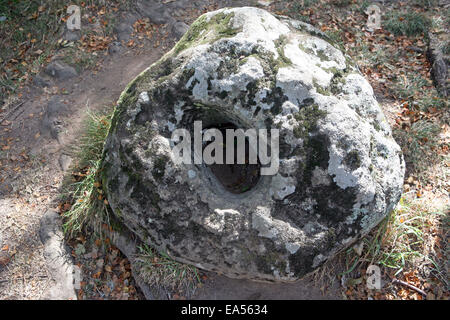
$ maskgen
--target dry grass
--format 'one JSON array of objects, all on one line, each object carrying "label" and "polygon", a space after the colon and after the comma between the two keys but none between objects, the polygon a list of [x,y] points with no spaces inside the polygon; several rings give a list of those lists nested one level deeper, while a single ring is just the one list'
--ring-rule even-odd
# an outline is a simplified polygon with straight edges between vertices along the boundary
[{"label": "dry grass", "polygon": [[84,128],[84,133],[79,140],[79,142],[74,148],[75,164],[72,169],[72,176],[76,181],[68,185],[64,198],[72,204],[71,209],[63,213],[64,221],[64,230],[67,235],[73,236],[82,231],[88,225],[97,231],[101,229],[101,225],[108,220],[107,202],[104,195],[99,176],[103,146],[110,126],[111,116],[111,112],[101,113],[88,112]]},{"label": "dry grass", "polygon": [[201,280],[197,268],[189,265],[178,262],[169,257],[166,253],[162,252],[158,253],[153,249],[146,245],[144,245],[138,249],[140,249],[140,253],[135,260],[138,265],[139,273],[146,283],[153,287],[162,287],[167,290],[168,288],[181,295],[190,295],[197,287]]}]

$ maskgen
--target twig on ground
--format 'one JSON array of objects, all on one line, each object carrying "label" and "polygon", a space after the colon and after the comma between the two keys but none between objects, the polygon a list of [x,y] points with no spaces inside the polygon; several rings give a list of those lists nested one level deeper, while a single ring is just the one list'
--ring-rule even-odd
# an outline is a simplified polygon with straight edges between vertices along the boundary
[{"label": "twig on ground", "polygon": [[395,284],[400,284],[405,286],[413,290],[414,290],[419,293],[425,297],[428,295],[422,290],[413,285],[410,284],[404,281],[397,279],[393,278],[395,279],[392,279],[392,283]]},{"label": "twig on ground", "polygon": [[[0,122],[1,122],[8,119],[14,112],[22,106],[25,102],[24,100],[13,107],[9,108],[4,115],[0,120]],[[15,120],[17,117],[14,119]]]}]

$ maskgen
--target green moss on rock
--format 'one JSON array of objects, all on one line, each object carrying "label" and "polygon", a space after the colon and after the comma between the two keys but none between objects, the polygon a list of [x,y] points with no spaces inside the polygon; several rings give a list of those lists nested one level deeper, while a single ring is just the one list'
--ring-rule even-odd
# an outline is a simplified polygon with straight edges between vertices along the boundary
[{"label": "green moss on rock", "polygon": [[294,115],[295,119],[299,122],[298,126],[294,128],[294,133],[295,137],[303,139],[308,139],[309,133],[316,129],[317,121],[325,117],[326,113],[325,111],[319,109],[319,107],[316,103],[308,106],[303,107],[299,112]]},{"label": "green moss on rock", "polygon": [[208,20],[207,14],[200,16],[191,26],[184,36],[179,41],[174,48],[175,53],[178,53],[196,44],[206,42],[213,42],[216,40],[223,38],[231,37],[237,34],[241,29],[235,29],[230,26],[231,19],[234,17],[234,13],[224,14],[226,13],[220,13],[213,16]]},{"label": "green moss on rock", "polygon": [[287,44],[288,40],[286,36],[282,35],[276,40],[274,42],[276,48],[279,56],[276,62],[278,68],[286,67],[287,66],[292,65],[292,61],[288,58],[285,55],[284,50],[284,46]]}]

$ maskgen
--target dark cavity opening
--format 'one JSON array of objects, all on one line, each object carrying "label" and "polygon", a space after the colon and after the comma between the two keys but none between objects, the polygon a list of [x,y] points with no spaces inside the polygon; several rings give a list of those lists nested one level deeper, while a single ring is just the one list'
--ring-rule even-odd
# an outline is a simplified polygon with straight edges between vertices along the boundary
[{"label": "dark cavity opening", "polygon": [[[245,138],[245,164],[237,164],[237,138],[235,138],[233,142],[227,141],[226,136],[226,130],[231,129],[235,130],[238,129],[235,124],[227,122],[229,123],[222,123],[208,126],[204,129],[217,129],[221,131],[223,138],[222,150],[223,152],[223,164],[217,164],[207,165],[207,166],[218,180],[224,187],[228,191],[234,194],[240,194],[251,190],[258,182],[260,178],[260,171],[261,165],[258,158],[257,164],[249,164],[249,153],[250,147],[248,137]],[[234,149],[234,164],[226,164],[226,149],[227,145],[231,145]],[[208,144],[212,143],[212,141],[203,143],[203,150]]]}]

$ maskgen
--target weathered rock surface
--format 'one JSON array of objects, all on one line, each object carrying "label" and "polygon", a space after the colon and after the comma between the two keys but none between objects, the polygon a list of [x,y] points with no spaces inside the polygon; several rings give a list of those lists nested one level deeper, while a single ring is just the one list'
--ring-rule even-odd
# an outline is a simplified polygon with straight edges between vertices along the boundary
[{"label": "weathered rock surface", "polygon": [[72,163],[72,158],[70,156],[63,154],[61,154],[58,160],[60,166],[63,171],[67,171],[70,167]]},{"label": "weathered rock surface", "polygon": [[431,31],[428,35],[429,40],[428,47],[427,55],[432,67],[431,70],[431,74],[438,92],[444,97],[447,97],[449,94],[449,76],[450,54],[449,50],[450,44],[450,37],[448,33],[432,34]]},{"label": "weathered rock surface", "polygon": [[33,78],[33,82],[36,86],[41,87],[50,87],[51,85],[51,80],[44,75],[42,74],[38,74]]},{"label": "weathered rock surface", "polygon": [[68,299],[73,300],[77,300],[74,283],[75,280],[74,275],[75,275],[73,262],[69,251],[64,242],[64,238],[61,219],[57,212],[52,210],[48,210],[41,219],[39,234],[41,241],[44,246],[44,256],[46,260],[49,271],[56,284],[48,290],[44,299],[59,300]]},{"label": "weathered rock surface", "polygon": [[[373,90],[348,57],[330,43],[326,36],[309,25],[282,17],[275,17],[262,9],[248,8],[221,9],[204,15],[196,21],[173,49],[129,84],[119,99],[105,147],[103,166],[103,186],[116,218],[143,241],[167,253],[176,260],[192,264],[200,268],[220,272],[230,277],[282,281],[293,281],[313,270],[336,253],[370,231],[393,209],[401,195],[404,172],[404,163],[400,148],[392,138],[391,130],[374,97]],[[171,134],[177,127],[192,130],[193,120],[203,120],[203,127],[219,127],[225,123],[240,128],[280,128],[280,169],[275,176],[261,176],[253,187],[240,193],[230,192],[207,165],[176,164],[172,150]]]},{"label": "weathered rock surface", "polygon": [[63,124],[60,119],[62,114],[67,110],[62,102],[61,104],[60,98],[57,96],[53,96],[49,101],[48,105],[46,106],[45,111],[43,118],[41,122],[41,134],[49,134],[53,138],[59,141],[60,136],[60,132],[62,131]]},{"label": "weathered rock surface", "polygon": [[61,61],[54,60],[44,69],[44,72],[48,75],[57,79],[64,80],[72,78],[77,76],[78,75],[75,69],[71,66]]}]

